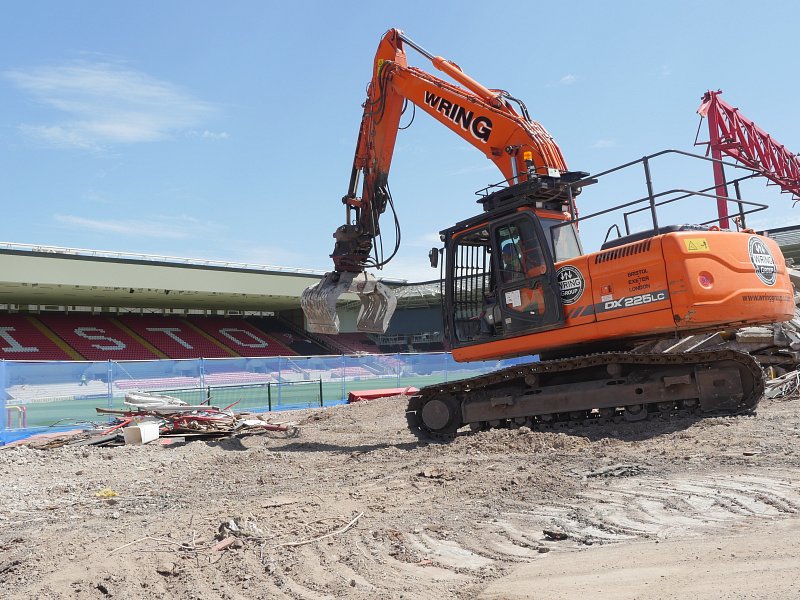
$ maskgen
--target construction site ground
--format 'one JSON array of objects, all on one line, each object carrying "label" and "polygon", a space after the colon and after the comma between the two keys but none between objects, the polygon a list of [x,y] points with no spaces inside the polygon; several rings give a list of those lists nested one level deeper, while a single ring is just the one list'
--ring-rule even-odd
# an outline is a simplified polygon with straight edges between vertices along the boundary
[{"label": "construction site ground", "polygon": [[9,448],[0,451],[0,598],[71,598],[288,599],[356,598],[370,599],[665,598],[800,598],[800,400],[763,400],[754,416],[580,426],[562,431],[494,430],[461,436],[449,444],[419,442],[406,428],[403,398],[397,397],[350,405],[275,415],[300,424],[297,438],[278,433],[181,444],[113,447]]}]

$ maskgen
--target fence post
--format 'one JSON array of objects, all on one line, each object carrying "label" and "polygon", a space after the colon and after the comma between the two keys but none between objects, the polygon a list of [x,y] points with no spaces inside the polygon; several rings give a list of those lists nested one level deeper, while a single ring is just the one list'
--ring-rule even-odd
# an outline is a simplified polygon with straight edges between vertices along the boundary
[{"label": "fence post", "polygon": [[320,407],[324,407],[323,394],[323,388],[322,377],[320,377],[319,382],[319,387],[320,403]]},{"label": "fence post", "polygon": [[444,382],[447,383],[448,381],[448,375],[449,361],[450,353],[445,353],[443,354],[444,362]]},{"label": "fence post", "polygon": [[341,400],[346,400],[346,387],[345,383],[346,369],[346,358],[344,352],[342,355],[341,379]]},{"label": "fence post", "polygon": [[7,389],[8,385],[7,370],[7,363],[5,359],[0,359],[0,387],[0,413],[0,446],[5,445],[5,431],[8,425],[7,420]]},{"label": "fence post", "polygon": [[283,377],[282,372],[283,366],[282,362],[282,358],[280,355],[278,358],[278,406],[282,408],[282,385],[281,385]]},{"label": "fence post", "polygon": [[271,382],[267,382],[268,402],[268,411],[272,413],[272,405],[271,386]]},{"label": "fence post", "polygon": [[401,365],[405,363],[401,363],[400,353],[395,354],[396,364],[396,378],[397,382],[396,387],[401,387],[401,370],[402,372]]},{"label": "fence post", "polygon": [[205,384],[204,361],[205,360],[201,357],[200,356],[199,363],[199,385],[201,389],[206,386],[205,385]]},{"label": "fence post", "polygon": [[112,410],[113,406],[113,361],[109,359],[107,362],[107,394],[108,398],[107,403],[107,408]]}]

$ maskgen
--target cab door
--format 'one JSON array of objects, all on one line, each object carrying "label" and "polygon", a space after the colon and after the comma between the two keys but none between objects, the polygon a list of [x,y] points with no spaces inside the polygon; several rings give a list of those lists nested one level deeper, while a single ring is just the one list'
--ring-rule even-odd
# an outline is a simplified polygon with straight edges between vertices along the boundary
[{"label": "cab door", "polygon": [[552,258],[542,227],[534,213],[523,211],[493,222],[491,228],[495,279],[494,284],[500,323],[495,323],[502,336],[519,334],[561,326],[564,322],[564,313]]},{"label": "cab door", "polygon": [[450,348],[488,342],[532,332],[560,327],[564,325],[564,313],[551,254],[538,218],[531,211],[517,212],[455,231],[445,231],[447,264],[444,286],[443,319]]}]

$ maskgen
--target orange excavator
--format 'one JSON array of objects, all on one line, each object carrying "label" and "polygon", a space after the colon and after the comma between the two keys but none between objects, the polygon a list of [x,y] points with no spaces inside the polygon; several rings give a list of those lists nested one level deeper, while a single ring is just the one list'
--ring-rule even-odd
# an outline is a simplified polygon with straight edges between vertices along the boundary
[{"label": "orange excavator", "polygon": [[[794,296],[783,256],[775,242],[750,230],[728,231],[711,224],[661,226],[658,208],[676,201],[718,199],[710,190],[654,192],[649,163],[665,153],[714,160],[669,149],[595,176],[570,170],[551,134],[530,117],[524,103],[502,90],[488,89],[468,76],[454,63],[429,53],[395,28],[385,34],[378,47],[359,133],[349,188],[343,199],[347,222],[335,231],[334,269],[301,297],[309,332],[338,333],[337,300],[343,292],[356,292],[362,303],[356,328],[366,332],[384,332],[397,303],[391,290],[364,270],[385,265],[378,219],[393,203],[387,180],[401,116],[408,103],[420,108],[485,154],[499,169],[506,181],[483,191],[481,213],[440,232],[444,257],[442,287],[445,340],[456,361],[480,361],[538,355],[541,360],[507,367],[482,376],[425,387],[408,402],[407,417],[412,431],[441,440],[451,439],[464,425],[474,430],[495,426],[560,426],[694,414],[734,414],[752,410],[764,392],[764,374],[754,357],[720,346],[687,352],[678,341],[693,334],[789,320],[794,316]],[[639,165],[645,170],[646,196],[593,215],[578,216],[575,201],[582,189],[609,173]],[[578,223],[616,209],[625,210],[625,234],[604,243],[600,251],[584,255],[578,235]],[[457,83],[450,83],[407,64],[405,46],[416,50]],[[628,216],[643,212],[651,217],[652,229],[631,233]],[[764,206],[738,199],[741,217]],[[429,255],[432,267],[438,266],[440,251],[434,247]]]}]

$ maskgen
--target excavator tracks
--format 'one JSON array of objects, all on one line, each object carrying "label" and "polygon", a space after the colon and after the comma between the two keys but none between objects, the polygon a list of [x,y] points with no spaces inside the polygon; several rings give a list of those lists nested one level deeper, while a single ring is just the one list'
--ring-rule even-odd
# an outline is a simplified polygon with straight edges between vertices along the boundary
[{"label": "excavator tracks", "polygon": [[545,429],[691,415],[734,415],[753,411],[764,392],[764,373],[756,360],[747,354],[732,349],[678,354],[616,352],[530,363],[502,369],[485,375],[425,387],[410,399],[406,413],[410,430],[420,437],[449,442],[464,425],[475,431],[493,427],[524,426]]}]

